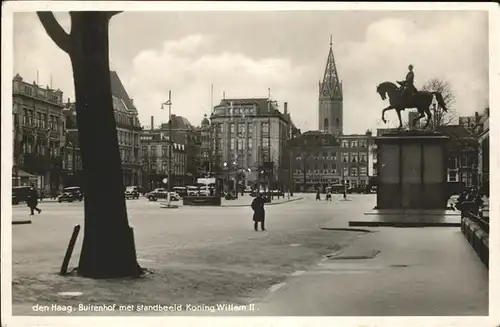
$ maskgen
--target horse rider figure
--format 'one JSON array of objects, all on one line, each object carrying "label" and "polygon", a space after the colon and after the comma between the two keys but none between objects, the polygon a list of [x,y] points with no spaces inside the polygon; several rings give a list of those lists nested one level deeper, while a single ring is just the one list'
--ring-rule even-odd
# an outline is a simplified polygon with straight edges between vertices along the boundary
[{"label": "horse rider figure", "polygon": [[414,85],[414,80],[413,65],[410,64],[408,67],[409,70],[404,81],[398,81],[398,82],[402,87],[402,98],[406,100],[409,100],[417,91]]}]

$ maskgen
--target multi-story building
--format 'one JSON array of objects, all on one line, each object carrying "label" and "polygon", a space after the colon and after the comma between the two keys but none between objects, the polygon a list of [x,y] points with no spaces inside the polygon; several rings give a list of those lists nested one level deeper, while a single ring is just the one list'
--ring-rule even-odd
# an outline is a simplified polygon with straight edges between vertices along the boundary
[{"label": "multi-story building", "polygon": [[489,108],[485,108],[484,113],[480,117],[478,124],[474,128],[474,132],[479,144],[478,151],[478,177],[479,185],[484,193],[489,195],[489,177],[490,165],[489,163],[490,159],[489,150]]},{"label": "multi-story building", "polygon": [[372,137],[371,132],[368,132],[364,134],[340,135],[340,156],[342,168],[340,172],[341,178],[348,187],[354,187],[359,186],[363,187],[368,185],[369,177],[368,171],[369,169],[369,164],[370,146],[372,142]]},{"label": "multi-story building", "polygon": [[121,158],[122,162],[122,166],[124,185],[138,185],[142,179],[141,176],[141,170],[142,166],[140,158],[140,137],[142,129],[138,116],[137,108],[135,106],[132,98],[130,98],[118,75],[115,71],[111,71],[111,89],[113,97],[113,103]]},{"label": "multi-story building", "polygon": [[478,144],[477,140],[471,132],[466,127],[459,125],[440,126],[438,131],[449,138],[447,145],[447,157],[448,161],[447,166],[448,170],[448,182],[462,182],[465,187],[478,186]]},{"label": "multi-story building", "polygon": [[63,93],[60,89],[54,90],[48,86],[44,88],[35,82],[31,83],[25,81],[17,73],[13,80],[13,134],[14,164],[12,178],[13,185],[23,185],[34,184],[38,188],[48,192],[59,189],[62,185],[62,176],[63,162],[61,154],[61,148],[65,142],[63,118]]},{"label": "multi-story building", "polygon": [[[184,184],[189,185],[194,184],[199,176],[199,171],[201,164],[200,157],[201,139],[200,130],[191,124],[187,118],[173,114],[172,113],[171,118],[172,127],[171,125],[172,140],[177,144],[182,144],[187,157],[187,165],[184,178],[185,179]],[[164,123],[160,125],[160,130],[166,135],[168,135],[169,131],[168,123]]]},{"label": "multi-story building", "polygon": [[339,135],[343,134],[343,94],[342,83],[340,80],[337,70],[332,47],[332,42],[330,39],[330,47],[324,74],[323,76],[323,80],[319,82],[319,103],[318,112],[319,114],[318,129],[325,132],[335,135]]},{"label": "multi-story building", "polygon": [[369,179],[368,173],[370,152],[369,147],[372,142],[371,133],[355,135],[342,135],[335,137],[330,133],[322,131],[308,131],[294,139],[293,155],[294,159],[293,170],[293,178],[295,186],[295,191],[300,191],[309,192],[317,189],[324,190],[327,185],[345,184],[348,187],[367,186]]},{"label": "multi-story building", "polygon": [[[140,159],[140,136],[142,129],[138,117],[138,113],[133,101],[129,96],[115,71],[110,71],[112,99],[117,130],[117,134],[122,167],[124,185],[138,185],[142,179],[141,174],[142,165]],[[66,134],[72,135],[71,141],[66,144],[68,151],[67,160],[73,157],[73,146],[76,151],[75,156],[79,154],[78,141],[78,131],[76,121],[77,117],[75,103],[71,103],[67,105],[66,114]],[[72,164],[68,161],[65,165],[68,171],[68,175],[76,177],[68,179],[67,184],[76,184],[81,185],[82,180],[78,178],[78,168],[75,175],[70,173],[73,169]],[[76,160],[76,166],[78,167],[78,160]]]},{"label": "multi-story building", "polygon": [[[145,190],[151,190],[158,187],[166,187],[170,182],[172,187],[185,185],[185,178],[187,171],[187,152],[184,144],[180,144],[169,140],[168,135],[162,130],[157,129],[153,130],[144,130],[141,136],[141,153],[143,176],[141,184],[141,188]],[[168,180],[169,170],[169,166],[171,167],[170,172],[170,180]],[[168,183],[163,183],[165,178]]]},{"label": "multi-story building", "polygon": [[215,106],[211,118],[214,144],[213,145],[214,152],[213,165],[214,171],[221,173],[226,181],[231,180],[226,187],[230,188],[234,187],[238,178],[241,185],[254,185],[261,181],[261,173],[264,166],[270,168],[267,179],[271,187],[276,187],[279,173],[287,164],[289,160],[285,159],[286,143],[290,133],[290,121],[288,112],[284,113],[279,111],[277,103],[268,98],[251,98],[247,99],[222,99],[219,105]]},{"label": "multi-story building", "polygon": [[325,186],[338,184],[342,181],[339,172],[341,165],[339,149],[339,140],[335,138],[332,134],[322,131],[308,131],[296,137],[291,141],[292,167],[293,183],[295,192],[309,192],[318,189],[324,190]]}]

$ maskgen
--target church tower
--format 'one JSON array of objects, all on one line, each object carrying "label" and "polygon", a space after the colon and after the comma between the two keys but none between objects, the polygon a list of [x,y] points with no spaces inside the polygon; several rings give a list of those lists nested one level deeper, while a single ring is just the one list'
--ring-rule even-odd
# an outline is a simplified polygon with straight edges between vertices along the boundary
[{"label": "church tower", "polygon": [[319,102],[318,115],[319,119],[318,126],[320,130],[336,135],[341,135],[343,132],[343,103],[342,84],[338,76],[332,46],[332,37],[330,37],[330,47],[323,79],[324,80],[319,82]]}]

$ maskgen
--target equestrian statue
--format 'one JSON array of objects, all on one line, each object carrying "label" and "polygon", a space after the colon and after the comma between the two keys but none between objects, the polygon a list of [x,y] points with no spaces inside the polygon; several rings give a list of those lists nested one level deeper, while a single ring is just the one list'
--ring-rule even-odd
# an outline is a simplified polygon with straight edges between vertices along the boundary
[{"label": "equestrian statue", "polygon": [[401,86],[399,87],[394,83],[386,81],[377,86],[377,92],[381,97],[385,101],[388,95],[390,105],[382,110],[382,119],[386,124],[385,112],[392,109],[396,110],[400,124],[399,129],[403,127],[401,116],[401,111],[407,109],[418,108],[419,116],[412,122],[415,127],[415,123],[426,115],[427,115],[427,121],[424,128],[427,128],[431,120],[432,115],[430,109],[430,108],[434,95],[440,107],[446,112],[447,110],[442,94],[438,92],[420,91],[415,88],[414,83],[413,65],[408,65],[409,70],[404,81],[396,81]]}]

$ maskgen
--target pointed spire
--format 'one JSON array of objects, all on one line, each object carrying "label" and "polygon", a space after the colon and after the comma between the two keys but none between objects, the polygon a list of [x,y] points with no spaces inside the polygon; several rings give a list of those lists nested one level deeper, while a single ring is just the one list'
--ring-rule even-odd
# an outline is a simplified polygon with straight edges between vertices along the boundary
[{"label": "pointed spire", "polygon": [[333,52],[333,40],[331,35],[330,38],[330,47],[327,62],[323,79],[322,83],[320,83],[320,97],[327,97],[333,100],[342,100],[342,93],[340,80],[337,72],[335,60]]}]

